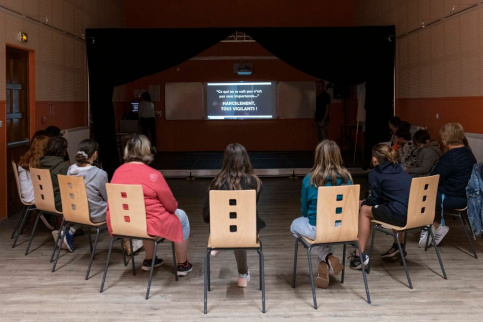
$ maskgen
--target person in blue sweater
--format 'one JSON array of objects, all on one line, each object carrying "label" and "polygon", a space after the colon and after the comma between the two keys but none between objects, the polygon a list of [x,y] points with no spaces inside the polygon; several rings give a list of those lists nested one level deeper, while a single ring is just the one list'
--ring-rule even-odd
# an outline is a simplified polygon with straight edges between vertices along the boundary
[{"label": "person in blue sweater", "polygon": [[[477,162],[471,150],[467,145],[467,143],[462,125],[458,123],[446,123],[440,130],[440,135],[442,143],[447,150],[443,155],[432,172],[432,175],[439,174],[440,176],[436,204],[437,209],[441,209],[441,223],[434,222],[433,227],[434,230],[435,242],[437,246],[449,231],[449,227],[445,225],[443,214],[445,209],[461,209],[467,207],[466,189],[474,166]],[[424,247],[427,239],[427,231],[423,231],[420,236],[419,247]]]},{"label": "person in blue sweater", "polygon": [[[291,226],[291,231],[295,237],[304,236],[313,240],[316,238],[316,227],[318,187],[323,186],[348,185],[352,184],[352,178],[348,170],[344,167],[339,147],[334,141],[328,140],[324,140],[316,147],[314,164],[312,169],[302,182],[301,201],[301,210],[302,216],[294,220]],[[333,256],[334,246],[323,246],[314,246],[311,251],[318,256],[320,261],[318,268],[318,275],[316,279],[316,286],[320,288],[328,288],[329,284],[329,273],[337,275],[342,271],[343,267],[338,257]]]},{"label": "person in blue sweater", "polygon": [[[398,162],[398,153],[386,144],[377,144],[372,150],[372,161],[374,168],[369,173],[368,178],[370,189],[370,193],[368,198],[361,202],[361,206],[359,214],[359,243],[363,254],[364,265],[369,264],[369,256],[364,253],[367,241],[371,231],[371,220],[375,219],[393,225],[402,227],[406,226],[410,187],[412,179],[410,175],[406,173]],[[401,256],[396,240],[392,246],[388,248],[387,252],[381,255],[385,259],[396,259]],[[361,269],[361,264],[358,252],[356,249],[349,266],[354,269]],[[400,233],[399,238],[402,247],[404,241],[404,235]]]}]

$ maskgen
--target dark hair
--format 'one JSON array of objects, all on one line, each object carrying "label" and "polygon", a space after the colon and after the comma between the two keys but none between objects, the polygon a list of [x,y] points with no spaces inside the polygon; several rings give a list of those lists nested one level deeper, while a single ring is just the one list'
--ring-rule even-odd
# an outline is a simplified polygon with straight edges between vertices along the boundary
[{"label": "dark hair", "polygon": [[33,142],[37,137],[44,136],[48,136],[48,135],[47,131],[43,130],[39,130],[35,132],[32,137],[31,142]]},{"label": "dark hair", "polygon": [[409,130],[398,128],[398,129],[395,133],[395,134],[398,138],[402,138],[407,141],[411,140],[411,134]]},{"label": "dark hair", "polygon": [[141,100],[148,101],[150,102],[151,101],[151,97],[149,93],[150,92],[143,92],[141,98],[143,99]]},{"label": "dark hair", "polygon": [[397,128],[398,128],[400,123],[401,123],[401,119],[399,117],[395,116],[389,119],[389,123],[393,125]]},{"label": "dark hair", "polygon": [[430,140],[430,136],[428,132],[425,130],[421,129],[421,130],[416,131],[413,136],[413,142],[418,143],[422,143],[422,144],[426,143]]},{"label": "dark hair", "polygon": [[62,137],[53,137],[49,139],[49,140],[46,147],[45,146],[44,156],[56,156],[64,158],[66,156],[68,144],[66,139]]},{"label": "dark hair", "polygon": [[55,126],[50,126],[45,129],[46,133],[46,135],[52,138],[53,137],[57,137],[61,136],[61,132],[60,128],[59,128]]},{"label": "dark hair", "polygon": [[400,130],[404,132],[410,132],[411,125],[410,123],[405,121],[401,121],[398,126],[398,130]]},{"label": "dark hair", "polygon": [[98,151],[98,143],[93,140],[89,139],[83,139],[85,140],[81,141],[78,147],[78,150],[75,157],[76,163],[76,164],[80,165],[88,163],[87,159],[92,157],[95,152]]}]

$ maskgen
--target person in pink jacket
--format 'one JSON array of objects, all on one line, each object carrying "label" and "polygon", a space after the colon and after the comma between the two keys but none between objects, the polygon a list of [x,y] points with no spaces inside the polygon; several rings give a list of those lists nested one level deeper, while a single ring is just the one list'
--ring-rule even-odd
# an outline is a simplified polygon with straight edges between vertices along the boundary
[{"label": "person in pink jacket", "polygon": [[[146,210],[147,228],[147,233],[152,236],[159,236],[175,242],[175,249],[178,262],[177,269],[178,276],[185,276],[192,271],[192,264],[188,262],[187,256],[190,228],[188,217],[184,211],[178,208],[178,203],[161,173],[147,165],[152,161],[151,148],[151,144],[147,137],[143,135],[134,134],[129,138],[124,151],[124,157],[125,163],[116,170],[112,178],[111,183],[118,184],[129,184],[142,185]],[[146,254],[146,258],[143,262],[142,269],[149,272],[152,263],[154,250],[154,241],[143,240],[143,244]],[[112,235],[109,209],[107,212],[107,223],[109,231]],[[163,260],[159,258],[155,258],[155,267],[162,265]]]}]

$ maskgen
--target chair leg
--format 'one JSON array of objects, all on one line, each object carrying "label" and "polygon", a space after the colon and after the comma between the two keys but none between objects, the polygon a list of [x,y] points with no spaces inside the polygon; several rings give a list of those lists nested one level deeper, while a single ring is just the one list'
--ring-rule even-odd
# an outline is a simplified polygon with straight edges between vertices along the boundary
[{"label": "chair leg", "polygon": [[115,237],[111,237],[110,248],[109,246],[108,256],[107,256],[105,268],[101,285],[100,292],[101,293],[102,293],[104,289],[105,279],[106,281],[107,272],[109,264],[111,254],[114,241],[116,239]]},{"label": "chair leg", "polygon": [[[132,238],[130,238],[131,257],[131,258],[133,274],[135,277],[136,273],[135,264],[133,246],[132,242]],[[153,260],[152,263],[154,263],[156,258],[157,243],[153,243],[155,244],[155,251],[153,256]]]},{"label": "chair leg", "polygon": [[92,255],[93,250],[92,241],[90,227],[87,227],[88,235],[89,244],[91,253]]},{"label": "chair leg", "polygon": [[27,212],[28,212],[28,206],[24,206],[22,210],[22,214],[20,215],[18,219],[15,227],[11,235],[10,239],[13,239],[15,235],[19,229],[21,224],[22,221],[23,223],[23,218],[25,217]]},{"label": "chair leg", "polygon": [[343,284],[344,283],[345,271],[345,267],[346,251],[346,244],[344,244],[343,247],[343,252],[342,263],[343,267],[341,277],[341,282],[339,283]]},{"label": "chair leg", "polygon": [[[429,247],[430,239],[432,235],[428,233],[427,236],[425,247],[425,251],[427,251],[428,247]],[[432,225],[429,225],[424,228],[422,228],[428,232],[432,230]]]},{"label": "chair leg", "polygon": [[15,248],[16,246],[17,241],[20,235],[21,235],[25,225],[26,225],[27,219],[28,218],[30,214],[31,208],[30,206],[27,206],[27,209],[23,217],[22,216],[22,221],[19,227],[18,227],[14,241],[12,245],[12,248]]},{"label": "chair leg", "polygon": [[96,231],[96,235],[94,244],[93,249],[91,253],[91,257],[89,262],[88,269],[86,275],[85,280],[88,280],[92,264],[95,254],[97,246],[99,234],[100,232],[99,228],[97,226]]},{"label": "chair leg", "polygon": [[205,254],[204,265],[204,314],[207,314],[207,303],[208,285],[208,279],[209,271],[208,262],[211,250],[209,249],[207,249]]},{"label": "chair leg", "polygon": [[403,250],[400,243],[399,238],[399,232],[396,233],[396,238],[398,246],[401,256],[401,260],[404,267],[405,271],[408,281],[408,285],[411,290],[413,288],[409,274],[404,256]]},{"label": "chair leg", "polygon": [[[364,266],[364,262],[362,256],[362,252],[359,243],[356,243],[357,248],[358,248],[361,265],[361,269],[365,286],[366,295],[367,299],[367,303],[371,303],[368,285],[365,267]],[[369,265],[371,260],[372,259],[369,259]],[[344,246],[345,248],[345,245]]]},{"label": "chair leg", "polygon": [[124,247],[123,238],[120,238],[121,248],[122,253],[123,257],[123,262],[125,267],[127,267],[128,263],[127,262],[126,253]]},{"label": "chair leg", "polygon": [[63,238],[64,233],[64,223],[66,227],[67,226],[65,223],[65,219],[62,215],[62,218],[61,225],[58,231],[59,232],[54,245],[51,256],[50,261],[51,262],[53,262],[55,252],[60,238],[64,239]]},{"label": "chair leg", "polygon": [[26,250],[25,255],[27,255],[29,254],[29,250],[37,227],[39,219],[40,219],[40,214],[41,216],[42,212],[39,212],[37,215],[37,217],[31,234],[28,245]]},{"label": "chair leg", "polygon": [[262,253],[261,249],[257,249],[258,254],[259,252],[260,268],[260,276],[262,295],[262,313],[264,313],[266,312],[265,305],[265,292],[264,273],[264,260],[263,251]]},{"label": "chair leg", "polygon": [[375,235],[376,231],[379,226],[380,225],[375,225],[373,228],[372,236],[371,241],[371,245],[369,255],[369,263],[367,269],[367,273],[370,274],[371,267],[373,259],[373,253],[374,247]]},{"label": "chair leg", "polygon": [[208,291],[211,291],[211,263],[210,265],[211,261],[211,249],[210,252],[209,256],[207,256],[207,260],[208,270],[207,272],[208,276]]},{"label": "chair leg", "polygon": [[175,246],[174,242],[172,242],[172,248],[173,264],[173,270],[176,282],[177,280],[178,282],[177,267],[177,263],[176,259]]},{"label": "chair leg", "polygon": [[[445,270],[443,265],[442,260],[440,255],[438,245],[437,247],[436,242],[434,246],[437,255],[440,266],[442,270],[444,280],[445,279],[447,279],[447,274],[446,276]],[[430,228],[429,232],[431,235],[432,240],[435,240],[434,237],[432,230]]]},{"label": "chair leg", "polygon": [[[60,254],[61,248],[62,248],[61,246],[57,247],[57,246],[59,243],[60,238],[62,238],[61,233],[59,233],[56,239],[55,244],[54,253],[56,254],[55,256],[55,260],[52,268],[52,272],[55,272],[55,270]],[[64,225],[64,220],[62,220],[62,223],[60,228],[59,231],[63,231]],[[63,242],[61,241],[60,241],[61,243]]]},{"label": "chair leg", "polygon": [[292,283],[292,288],[295,288],[296,276],[297,263],[298,251],[298,246],[299,238],[296,238],[295,243],[294,260],[293,274]]},{"label": "chair leg", "polygon": [[458,212],[458,216],[460,220],[462,226],[468,241],[472,252],[473,252],[473,256],[476,260],[478,258],[472,242],[470,236],[466,227],[466,225],[461,214],[461,212]]},{"label": "chair leg", "polygon": [[309,272],[312,290],[313,299],[314,305],[314,309],[317,309],[317,305],[316,296],[314,279],[312,266],[311,255],[311,246],[309,246],[307,250],[308,263],[309,267]]},{"label": "chair leg", "polygon": [[[154,252],[152,261],[151,266],[150,273],[149,277],[147,290],[145,299],[148,300],[149,298],[150,289],[152,280],[152,277],[154,269],[156,258],[158,244],[155,241],[154,244]],[[132,244],[132,238],[131,241],[131,248],[133,251]],[[132,256],[134,256],[134,252],[132,251],[131,250]],[[134,262],[134,257],[133,259],[133,264]]]}]

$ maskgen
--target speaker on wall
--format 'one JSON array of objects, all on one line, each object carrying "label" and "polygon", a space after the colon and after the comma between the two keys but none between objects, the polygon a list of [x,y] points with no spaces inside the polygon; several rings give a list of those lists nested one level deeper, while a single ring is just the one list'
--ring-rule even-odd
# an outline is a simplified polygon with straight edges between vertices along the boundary
[{"label": "speaker on wall", "polygon": [[333,92],[334,98],[339,99],[348,99],[350,96],[350,87],[347,85],[343,85],[334,83],[333,86]]}]

